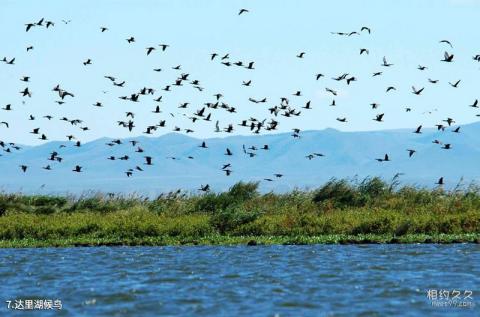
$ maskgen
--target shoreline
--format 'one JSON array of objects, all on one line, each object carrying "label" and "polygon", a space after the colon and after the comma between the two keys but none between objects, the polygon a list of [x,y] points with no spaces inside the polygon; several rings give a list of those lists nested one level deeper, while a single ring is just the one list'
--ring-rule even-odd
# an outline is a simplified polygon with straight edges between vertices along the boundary
[{"label": "shoreline", "polygon": [[420,234],[410,234],[401,236],[372,234],[352,235],[335,234],[329,235],[307,236],[239,236],[217,235],[201,237],[179,237],[163,236],[136,238],[129,239],[114,237],[109,238],[79,237],[63,239],[48,239],[44,240],[36,239],[22,239],[0,240],[0,249],[7,248],[38,248],[61,247],[90,247],[113,246],[232,246],[245,245],[250,246],[273,245],[302,245],[325,244],[345,245],[366,244],[445,244],[468,243],[480,244],[480,233],[468,233],[466,234],[438,234],[434,235]]}]

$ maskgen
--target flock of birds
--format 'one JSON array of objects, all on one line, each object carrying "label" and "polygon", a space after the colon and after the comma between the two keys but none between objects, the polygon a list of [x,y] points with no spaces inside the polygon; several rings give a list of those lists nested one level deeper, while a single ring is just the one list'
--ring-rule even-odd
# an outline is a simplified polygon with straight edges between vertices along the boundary
[{"label": "flock of birds", "polygon": [[[176,132],[195,133],[194,126],[200,122],[215,122],[215,133],[232,133],[238,129],[247,129],[254,134],[277,130],[281,122],[280,118],[298,117],[313,108],[312,101],[307,101],[302,107],[295,107],[290,99],[302,96],[302,91],[296,91],[272,104],[266,97],[258,98],[248,98],[248,102],[259,104],[271,104],[268,108],[269,118],[245,118],[238,122],[229,122],[222,126],[219,120],[215,120],[215,112],[222,111],[232,114],[237,112],[237,108],[226,101],[222,93],[207,96],[204,104],[192,112],[190,102],[183,102],[178,107],[185,117],[191,120],[192,126],[181,128],[174,125],[172,130]],[[107,74],[103,77],[114,86],[126,91],[117,98],[125,102],[138,103],[141,98],[152,98],[155,103],[151,112],[155,115],[162,113],[161,103],[164,95],[173,93],[177,87],[188,85],[202,93],[205,88],[198,79],[192,79],[190,74],[182,69],[182,65],[176,65],[170,68],[178,72],[178,76],[170,84],[163,87],[144,87],[136,91],[127,92],[125,80]],[[214,52],[204,60],[211,62],[217,62],[227,67],[240,67],[250,71],[255,71],[255,61],[243,61],[235,59],[227,53]],[[124,171],[126,177],[131,177],[136,173],[143,172],[158,159],[150,156],[137,140],[131,140],[132,152],[141,153],[144,160],[143,165],[136,165]],[[59,149],[51,153],[46,159],[44,170],[53,170],[56,164],[62,163],[62,149],[68,146],[81,147],[82,143],[76,135],[70,134],[65,137],[70,143],[60,145]],[[75,93],[58,83],[51,91],[57,105],[62,105],[75,97]],[[43,18],[38,21],[24,24],[26,33],[41,28],[53,30],[56,24]],[[118,126],[132,132],[136,127],[134,111],[127,111],[124,119],[117,122]],[[440,40],[439,44],[447,48],[439,59],[442,63],[455,63],[455,55],[447,50],[453,49],[453,45],[447,40]],[[156,123],[142,127],[144,134],[153,135],[157,130],[168,128],[167,118],[163,118]],[[452,118],[446,118],[436,125],[439,131],[449,130],[454,133],[460,133],[460,126],[452,126],[456,121]],[[243,145],[242,152],[248,157],[253,158],[261,151],[267,151],[271,149],[267,143],[260,147]],[[62,117],[57,119],[78,128],[82,131],[88,131],[89,128],[82,119]],[[350,36],[370,35],[373,31],[364,25],[359,31],[345,32],[331,32],[333,36]],[[145,48],[145,57],[168,50],[171,45],[162,43]],[[359,78],[347,73],[330,78],[337,82],[343,82],[347,85],[353,85]],[[32,80],[26,75],[19,78],[27,86],[19,91],[23,98],[32,98],[33,94],[28,85]],[[380,65],[384,70],[372,72],[371,77],[381,76],[384,72],[396,66],[384,56]],[[4,153],[9,154],[22,148],[17,144],[0,141]],[[43,141],[49,140],[46,132],[43,127],[33,128],[30,133]],[[233,165],[227,162],[218,167],[227,177],[233,173]],[[336,107],[335,98],[339,93],[331,88],[325,86],[325,91],[333,97],[330,106]],[[436,139],[431,141],[445,150],[451,150],[453,145]],[[322,152],[305,153],[306,160],[311,160],[325,156]],[[105,158],[112,161],[120,160],[127,161],[132,158],[130,153],[119,157],[111,156]],[[15,57],[4,57],[2,61],[5,66],[15,66]],[[311,75],[314,81],[326,80],[327,75],[319,72]],[[384,156],[371,159],[383,163],[392,161],[386,152]],[[412,94],[420,96],[426,88],[412,86]],[[269,182],[282,177],[283,173],[276,173],[269,177],[263,179]],[[296,139],[301,137],[301,130],[294,127],[291,136]],[[122,144],[123,140],[117,139],[109,142],[105,145],[111,147]],[[79,163],[72,167],[72,172],[80,173],[85,170]],[[379,113],[374,116],[373,121],[383,122],[385,113]],[[133,35],[123,40],[131,46],[137,42]],[[7,104],[0,108],[4,111],[15,111],[13,104]],[[238,154],[226,147],[224,154],[227,158]],[[406,148],[406,155],[413,157],[417,151],[412,148]],[[369,49],[361,47],[358,55],[369,55]],[[199,191],[210,191],[210,184],[200,185]],[[205,140],[198,147],[208,152],[209,146]],[[86,67],[92,65],[94,61],[89,58],[81,62]],[[23,163],[19,169],[26,174],[30,167]],[[252,85],[252,79],[242,81],[242,86],[248,87]],[[437,85],[440,80],[428,78],[428,84]],[[449,83],[451,87],[456,88],[461,84],[461,80]],[[479,109],[478,98],[468,106]],[[9,128],[11,123],[2,120],[0,127]],[[348,123],[347,117],[337,117],[337,122]],[[300,52],[294,58],[303,59],[308,53]],[[101,25],[98,32],[107,33],[109,28]],[[422,134],[422,124],[412,132],[416,134]],[[388,93],[397,89],[393,86],[388,86],[384,92]],[[238,15],[248,14],[250,10],[240,9]],[[93,107],[103,107],[102,102],[92,102]],[[434,184],[443,185],[445,178],[441,177]],[[427,71],[427,67],[419,64],[418,71]],[[42,117],[49,121],[55,119],[51,114]],[[473,61],[480,62],[480,55],[473,55]],[[371,109],[378,109],[378,103],[370,103]],[[28,120],[38,120],[34,115],[29,115]],[[35,47],[27,46],[27,52],[32,51]],[[61,20],[65,24],[69,24],[71,20]],[[162,72],[161,68],[155,68],[154,72]],[[177,157],[171,156],[166,159],[180,159]],[[405,112],[410,112],[412,108],[406,108]],[[171,118],[175,118],[174,114],[170,113]],[[190,155],[187,159],[195,159]]]}]

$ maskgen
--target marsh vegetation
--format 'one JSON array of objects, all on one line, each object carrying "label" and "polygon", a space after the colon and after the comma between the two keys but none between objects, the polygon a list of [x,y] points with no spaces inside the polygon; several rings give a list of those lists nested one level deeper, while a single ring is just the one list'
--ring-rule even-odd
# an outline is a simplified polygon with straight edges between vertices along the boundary
[{"label": "marsh vegetation", "polygon": [[480,234],[480,189],[474,185],[450,190],[421,188],[409,186],[400,187],[397,183],[387,183],[378,178],[368,178],[361,181],[350,181],[333,179],[317,189],[309,191],[294,190],[283,194],[258,192],[258,183],[237,183],[226,192],[197,195],[174,192],[151,199],[139,196],[121,196],[98,194],[65,197],[11,194],[0,194],[0,246],[133,245],[213,244],[262,243],[338,243],[377,242],[381,243],[404,242],[478,242]]}]

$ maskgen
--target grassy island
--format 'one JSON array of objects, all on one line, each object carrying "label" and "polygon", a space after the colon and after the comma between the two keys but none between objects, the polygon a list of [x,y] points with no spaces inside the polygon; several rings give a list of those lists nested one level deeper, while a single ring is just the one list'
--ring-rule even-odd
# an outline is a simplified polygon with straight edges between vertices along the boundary
[{"label": "grassy island", "polygon": [[332,180],[315,190],[307,191],[296,190],[282,194],[272,193],[260,194],[257,183],[238,183],[225,192],[196,195],[174,192],[151,199],[139,196],[121,196],[96,194],[66,197],[13,194],[0,194],[0,247],[34,247],[124,245],[163,245],[304,244],[327,243],[351,244],[356,243],[450,243],[469,242],[480,243],[480,189],[474,185],[447,191],[440,188],[431,189],[408,186],[401,187],[393,181],[390,185],[378,178],[369,178],[362,181]]}]

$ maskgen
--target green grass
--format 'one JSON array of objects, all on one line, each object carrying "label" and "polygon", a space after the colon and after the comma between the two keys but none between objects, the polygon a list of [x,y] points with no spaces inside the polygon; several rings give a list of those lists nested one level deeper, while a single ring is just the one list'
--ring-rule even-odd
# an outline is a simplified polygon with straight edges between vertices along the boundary
[{"label": "green grass", "polygon": [[464,188],[458,187],[448,192],[441,189],[432,190],[414,187],[399,187],[394,181],[389,185],[376,177],[360,181],[332,180],[317,190],[307,191],[294,191],[284,194],[259,194],[256,183],[237,183],[228,192],[191,195],[174,192],[151,200],[140,196],[118,197],[99,194],[79,197],[28,196],[17,194],[0,194],[0,247],[94,246],[99,245],[211,245],[256,244],[366,243],[429,243],[480,242],[480,189],[474,185]]}]

